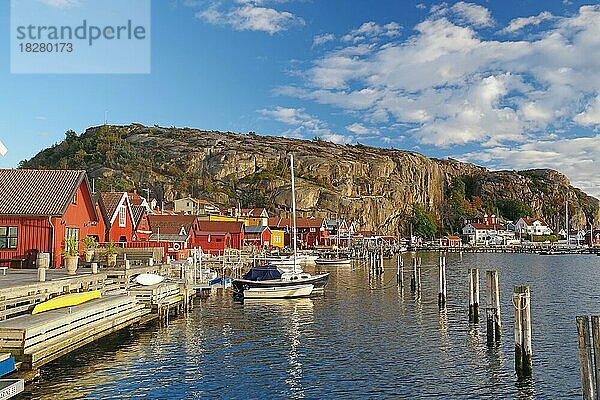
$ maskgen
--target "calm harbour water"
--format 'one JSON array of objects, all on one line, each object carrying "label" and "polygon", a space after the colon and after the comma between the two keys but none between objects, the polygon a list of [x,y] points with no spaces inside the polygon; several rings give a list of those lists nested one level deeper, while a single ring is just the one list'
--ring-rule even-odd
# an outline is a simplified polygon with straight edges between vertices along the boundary
[{"label": "calm harbour water", "polygon": [[[575,398],[581,396],[575,315],[600,313],[600,256],[546,256],[517,254],[449,254],[447,261],[448,303],[445,311],[439,311],[437,303],[437,253],[422,253],[422,289],[420,298],[410,293],[410,275],[405,271],[405,288],[402,292],[396,284],[395,260],[388,260],[384,277],[371,280],[366,267],[333,269],[324,297],[309,299],[235,302],[228,296],[216,296],[198,301],[190,315],[172,320],[168,327],[153,326],[119,332],[45,366],[38,382],[28,385],[22,398],[65,399],[111,399],[132,398],[165,399],[220,398],[228,399],[283,398],[379,398]],[[527,284],[531,287],[534,373],[531,381],[518,382],[514,370],[512,285]],[[485,269],[499,270],[503,337],[500,345],[488,347],[485,335]],[[481,304],[481,322],[477,327],[468,325],[467,269],[480,268]],[[409,255],[404,255],[404,265],[410,265]]]}]

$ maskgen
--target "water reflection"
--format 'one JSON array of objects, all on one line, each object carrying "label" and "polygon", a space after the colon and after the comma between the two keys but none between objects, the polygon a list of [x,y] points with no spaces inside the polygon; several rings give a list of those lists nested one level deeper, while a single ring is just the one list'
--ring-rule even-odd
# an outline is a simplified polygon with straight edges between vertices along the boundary
[{"label": "water reflection", "polygon": [[305,396],[302,384],[303,372],[301,338],[303,333],[302,329],[312,324],[314,304],[312,298],[302,298],[300,299],[248,299],[244,301],[244,309],[249,312],[256,313],[268,312],[278,314],[283,321],[286,333],[285,338],[287,340],[284,344],[290,347],[287,356],[288,366],[286,370],[288,377],[284,380],[289,387],[289,398],[304,398]]},{"label": "water reflection", "polygon": [[[100,399],[137,397],[175,399],[216,398],[238,399],[255,398],[318,398],[385,399],[408,398],[563,398],[580,396],[578,355],[573,315],[596,312],[600,277],[600,257],[544,257],[526,254],[447,254],[448,297],[446,309],[439,310],[437,299],[437,253],[417,255],[422,258],[421,291],[410,291],[411,266],[409,255],[404,256],[404,288],[396,284],[396,260],[386,260],[386,274],[372,274],[367,265],[350,268],[330,268],[330,282],[323,297],[297,300],[253,300],[239,303],[226,296],[216,296],[201,300],[187,317],[172,320],[169,326],[127,331],[82,349],[45,367],[40,382],[27,386],[27,393],[20,398],[68,399],[83,398]],[[518,381],[514,372],[514,342],[510,333],[513,315],[506,312],[502,316],[505,334],[500,342],[487,346],[484,321],[469,325],[466,305],[468,297],[467,270],[473,267],[499,270],[502,310],[511,310],[513,284],[531,285],[535,380]]]}]

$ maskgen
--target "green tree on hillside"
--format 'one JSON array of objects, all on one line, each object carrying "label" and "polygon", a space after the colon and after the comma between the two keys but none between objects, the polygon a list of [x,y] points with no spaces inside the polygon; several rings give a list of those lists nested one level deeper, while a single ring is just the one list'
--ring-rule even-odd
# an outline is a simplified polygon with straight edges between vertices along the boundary
[{"label": "green tree on hillside", "polygon": [[426,212],[422,205],[417,204],[413,204],[413,215],[412,219],[413,229],[413,235],[427,239],[432,238],[436,235],[437,231],[437,227],[435,221],[435,219],[431,213]]},{"label": "green tree on hillside", "polygon": [[528,216],[533,217],[533,211],[530,206],[519,200],[515,199],[511,199],[507,200],[501,200],[497,201],[496,205],[498,209],[500,214],[505,218],[514,222],[518,220],[522,217]]}]

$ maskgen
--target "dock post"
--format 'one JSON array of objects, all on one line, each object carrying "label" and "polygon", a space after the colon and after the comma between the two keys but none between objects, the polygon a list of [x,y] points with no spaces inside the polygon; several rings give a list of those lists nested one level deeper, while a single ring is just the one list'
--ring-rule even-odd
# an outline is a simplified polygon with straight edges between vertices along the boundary
[{"label": "dock post", "polygon": [[446,303],[446,285],[445,262],[445,257],[439,256],[438,277],[438,285],[439,289],[438,294],[438,306],[441,308],[445,307]]},{"label": "dock post", "polygon": [[411,291],[414,292],[416,291],[417,268],[417,262],[416,258],[412,258],[411,260],[412,264],[411,281]]},{"label": "dock post", "polygon": [[46,281],[46,269],[43,267],[39,267],[41,268],[38,268],[37,278],[38,282],[42,282]]},{"label": "dock post", "polygon": [[596,394],[600,393],[600,316],[595,315],[591,317],[592,327],[593,349],[594,354],[595,376],[595,392]]},{"label": "dock post", "polygon": [[91,268],[92,274],[98,274],[98,263],[94,262],[91,263]]},{"label": "dock post", "polygon": [[500,340],[501,334],[500,300],[499,292],[498,273],[497,271],[486,271],[486,310],[487,332],[487,337],[488,343]]},{"label": "dock post", "polygon": [[469,271],[469,323],[479,323],[479,273],[478,269],[474,268],[470,268]]},{"label": "dock post", "polygon": [[591,400],[595,399],[594,388],[594,371],[592,363],[592,349],[590,337],[589,317],[587,316],[577,316],[576,319],[578,335],[578,342],[580,365],[582,392],[582,396],[584,400]]},{"label": "dock post", "polygon": [[519,379],[532,376],[532,357],[531,334],[530,299],[530,291],[528,286],[515,286],[514,289],[513,299],[515,322],[514,335],[515,333],[515,369]]},{"label": "dock post", "polygon": [[403,261],[401,255],[402,254],[398,254],[397,259],[397,283],[401,286],[403,287]]},{"label": "dock post", "polygon": [[384,252],[383,245],[380,252],[380,273],[383,273],[384,271]]}]

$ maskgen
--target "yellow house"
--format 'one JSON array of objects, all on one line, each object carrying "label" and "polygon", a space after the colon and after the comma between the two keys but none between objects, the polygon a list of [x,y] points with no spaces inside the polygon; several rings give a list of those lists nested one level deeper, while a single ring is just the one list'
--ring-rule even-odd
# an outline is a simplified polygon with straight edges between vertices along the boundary
[{"label": "yellow house", "polygon": [[271,246],[274,247],[279,248],[283,248],[284,246],[284,231],[278,230],[272,230],[271,233]]}]

